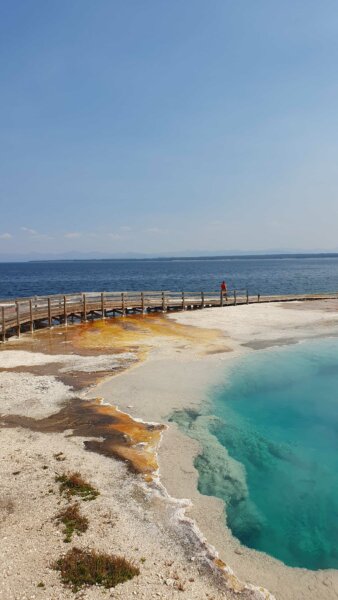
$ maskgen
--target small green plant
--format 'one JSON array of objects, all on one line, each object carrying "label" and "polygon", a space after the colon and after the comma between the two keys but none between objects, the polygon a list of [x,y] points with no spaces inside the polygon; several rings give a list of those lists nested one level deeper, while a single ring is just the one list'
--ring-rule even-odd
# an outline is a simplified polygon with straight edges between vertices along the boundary
[{"label": "small green plant", "polygon": [[63,523],[64,527],[64,533],[65,535],[64,542],[69,543],[71,542],[74,533],[80,534],[84,532],[88,529],[88,521],[87,517],[81,514],[79,509],[79,505],[75,503],[76,504],[70,505],[63,510],[58,513],[57,517],[58,523]]},{"label": "small green plant", "polygon": [[43,582],[39,582],[37,585],[38,588],[45,588],[45,584]]},{"label": "small green plant", "polygon": [[62,557],[57,562],[53,567],[60,572],[63,583],[70,586],[75,593],[85,585],[100,585],[106,588],[110,588],[129,580],[140,573],[137,566],[122,557],[97,552],[94,550],[84,550],[77,548],[72,548]]},{"label": "small green plant", "polygon": [[68,497],[76,495],[80,497],[85,501],[90,501],[95,499],[99,495],[99,491],[89,483],[85,480],[84,480],[79,472],[72,473],[58,475],[55,479],[55,481],[60,484],[60,492],[61,494],[65,493]]}]

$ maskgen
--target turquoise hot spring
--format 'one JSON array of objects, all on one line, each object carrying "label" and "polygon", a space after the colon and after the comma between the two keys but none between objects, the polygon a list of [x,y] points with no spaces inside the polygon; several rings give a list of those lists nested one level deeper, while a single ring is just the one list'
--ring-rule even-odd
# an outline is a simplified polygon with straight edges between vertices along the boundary
[{"label": "turquoise hot spring", "polygon": [[224,381],[213,388],[201,413],[190,411],[176,412],[172,417],[186,433],[200,441],[202,450],[194,462],[199,474],[199,489],[201,493],[221,498],[225,504],[225,519],[234,536],[245,546],[264,552],[292,567],[300,567],[312,570],[338,568],[338,338],[305,341],[294,345],[252,352],[234,361],[224,374]]}]

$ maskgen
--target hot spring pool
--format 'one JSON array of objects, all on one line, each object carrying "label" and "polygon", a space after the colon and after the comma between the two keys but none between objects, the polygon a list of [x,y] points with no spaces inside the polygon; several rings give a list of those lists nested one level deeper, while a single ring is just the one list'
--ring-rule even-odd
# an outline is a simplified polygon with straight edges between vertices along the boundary
[{"label": "hot spring pool", "polygon": [[203,450],[194,463],[199,472],[199,489],[203,494],[217,496],[225,501],[227,523],[234,535],[245,545],[265,552],[291,566],[312,569],[338,568],[338,339],[318,340],[272,350],[257,351],[238,360],[226,371],[223,384],[212,390],[207,407],[201,414],[182,411],[175,413],[172,418],[190,435],[200,440]]}]

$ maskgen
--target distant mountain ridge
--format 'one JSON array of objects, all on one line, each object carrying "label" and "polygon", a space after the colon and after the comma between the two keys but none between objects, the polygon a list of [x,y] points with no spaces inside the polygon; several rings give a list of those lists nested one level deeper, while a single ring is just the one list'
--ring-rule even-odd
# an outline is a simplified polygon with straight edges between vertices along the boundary
[{"label": "distant mountain ridge", "polygon": [[316,250],[272,249],[274,250],[256,251],[249,250],[241,251],[228,251],[220,252],[202,251],[180,252],[172,253],[168,252],[164,253],[139,253],[135,252],[110,254],[101,252],[80,252],[54,253],[0,254],[0,262],[4,263],[11,262],[40,262],[81,261],[138,260],[149,260],[210,259],[233,258],[286,258],[334,257],[338,257],[338,250],[331,251],[323,250]]}]

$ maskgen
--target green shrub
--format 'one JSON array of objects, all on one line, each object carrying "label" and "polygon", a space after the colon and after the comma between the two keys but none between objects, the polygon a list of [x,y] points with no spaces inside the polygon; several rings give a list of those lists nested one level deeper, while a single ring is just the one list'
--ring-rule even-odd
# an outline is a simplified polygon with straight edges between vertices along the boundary
[{"label": "green shrub", "polygon": [[62,557],[57,562],[54,566],[55,569],[60,571],[63,583],[71,586],[72,590],[75,592],[85,585],[101,585],[106,588],[110,588],[129,580],[140,573],[137,566],[122,557],[101,553],[94,550],[84,550],[77,548],[72,548]]},{"label": "green shrub", "polygon": [[71,542],[74,531],[78,534],[85,532],[88,528],[88,518],[80,514],[79,506],[76,502],[75,504],[69,506],[63,510],[58,513],[57,518],[58,522],[64,523],[64,530],[65,536],[64,541],[68,543]]},{"label": "green shrub", "polygon": [[75,472],[73,473],[65,473],[62,475],[58,475],[55,479],[56,483],[60,483],[60,493],[66,493],[68,497],[71,496],[76,495],[80,497],[85,501],[93,500],[99,495],[99,491],[89,483],[85,480],[83,478],[79,472]]}]

